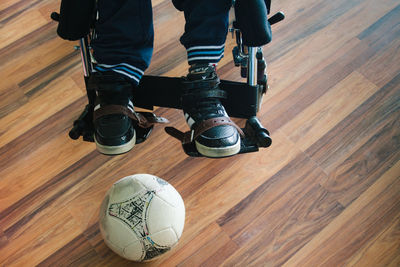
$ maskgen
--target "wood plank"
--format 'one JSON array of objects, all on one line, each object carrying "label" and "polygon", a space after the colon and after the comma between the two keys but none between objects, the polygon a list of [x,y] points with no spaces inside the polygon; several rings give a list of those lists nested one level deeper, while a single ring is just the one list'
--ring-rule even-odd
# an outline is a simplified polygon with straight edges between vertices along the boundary
[{"label": "wood plank", "polygon": [[[237,248],[236,244],[230,240],[230,239],[221,229],[215,222],[206,227],[193,239],[188,242],[183,246],[181,241],[176,248],[172,251],[172,255],[165,260],[161,260],[158,264],[161,266],[187,266],[191,265],[198,266],[214,266],[218,265],[233,251]],[[208,255],[211,257],[206,261],[204,255]]]},{"label": "wood plank", "polygon": [[[358,43],[350,38],[340,40],[337,38],[345,38],[348,31],[341,35],[332,35],[333,39],[328,39],[324,36],[330,37],[329,33],[337,29],[353,29],[354,19],[359,16],[368,17],[369,15],[365,13],[368,9],[370,14],[376,14],[372,11],[376,6],[365,2],[366,7],[360,10],[358,6],[351,12],[352,16],[348,14],[331,25],[322,36],[318,35],[308,38],[305,43],[295,48],[288,54],[276,61],[270,62],[269,67],[270,73],[271,89],[268,97],[264,101],[264,107],[259,115],[272,132],[279,128],[289,121],[300,112],[311,104],[339,81],[343,79],[363,65],[381,49],[387,45],[386,41],[380,40],[369,45],[365,42]],[[388,6],[383,5],[382,15],[398,3],[391,2]],[[361,27],[356,31],[349,35],[349,37],[359,33],[369,25],[367,20],[363,20],[365,28]],[[315,56],[316,51],[321,52],[325,55],[329,53],[330,57],[324,62],[323,57]],[[340,48],[344,44],[350,45],[350,50],[347,51],[348,47]],[[386,25],[382,29],[384,33],[390,25]],[[286,66],[292,66],[288,71]],[[395,35],[391,35],[391,39],[395,38]],[[339,50],[338,56],[334,53]],[[351,40],[351,44],[346,43]],[[266,58],[270,58],[267,53]],[[370,20],[374,20],[372,16]]]},{"label": "wood plank", "polygon": [[91,265],[96,263],[95,259],[96,259],[97,255],[96,251],[92,247],[87,241],[83,235],[79,235],[74,239],[44,260],[37,265],[40,266],[72,266],[78,263],[78,261],[81,266],[86,265]]},{"label": "wood plank", "polygon": [[[288,9],[288,21],[282,25],[280,25],[280,34],[277,39],[283,38],[283,46],[276,47],[272,47],[267,54],[270,61],[274,61],[279,58],[287,56],[287,53],[291,53],[299,48],[298,47],[303,41],[307,42],[317,36],[315,33],[325,32],[326,28],[331,27],[336,24],[346,23],[348,19],[357,19],[354,15],[354,10],[359,10],[361,6],[366,5],[367,9],[372,7],[370,3],[357,0],[355,1],[339,1],[334,3],[322,1],[307,1],[294,5],[292,3],[285,5],[285,12],[287,7]],[[360,25],[349,27],[349,30],[356,30]],[[316,38],[329,38],[333,36],[324,36],[323,34]],[[367,14],[363,23],[369,23]],[[387,2],[385,1],[380,8],[383,8]],[[335,37],[344,38],[344,35]],[[313,45],[319,45],[322,49],[321,43]],[[289,4],[294,6],[292,7],[288,7]],[[298,23],[300,19],[303,23]],[[378,13],[380,11],[376,10],[374,11]],[[343,20],[342,17],[348,18]],[[329,45],[329,41],[325,44]],[[335,30],[335,27],[330,29]],[[316,50],[317,54],[320,51]],[[351,17],[349,15],[353,13]],[[368,15],[372,17],[372,14]]]},{"label": "wood plank", "polygon": [[400,262],[400,256],[398,256],[393,259],[392,260],[388,265],[388,267],[394,267],[399,266]]},{"label": "wood plank", "polygon": [[353,72],[343,80],[337,84],[315,102],[306,108],[293,119],[288,122],[281,130],[295,143],[304,151],[333,128],[355,109],[377,91],[378,88],[357,72]]},{"label": "wood plank", "polygon": [[[153,2],[153,13],[155,18],[154,23],[155,34],[154,37],[154,51],[151,64],[147,72],[152,75],[160,75],[164,73],[186,61],[186,49],[180,44],[179,39],[184,30],[184,20],[183,13],[175,9],[171,1],[164,1],[157,3]],[[176,25],[173,27],[170,25]],[[164,33],[168,32],[168,34]]]},{"label": "wood plank", "polygon": [[21,0],[5,0],[1,2],[0,5],[0,11],[2,11],[3,13],[4,9],[11,7],[17,3],[15,2],[21,2]]},{"label": "wood plank", "polygon": [[[24,56],[32,52],[32,50],[42,45],[47,45],[47,41],[51,43],[57,38],[56,31],[57,24],[53,23],[48,23],[43,26],[32,32],[10,45],[9,45],[2,49],[0,49],[0,58],[2,61],[2,66],[6,66],[9,64],[21,64],[26,63]],[[58,40],[56,42],[60,44],[65,42]],[[41,55],[43,51],[39,51]],[[38,56],[37,53],[36,51],[36,56]]]},{"label": "wood plank", "polygon": [[[400,62],[400,51],[399,53],[400,41],[396,40],[391,42],[389,46],[385,49],[383,53],[375,54],[370,60],[360,67],[359,72],[361,73],[371,81],[379,86],[383,86],[390,81],[400,72],[400,68],[398,62]],[[376,69],[378,66],[379,70]],[[400,28],[399,31],[400,34]]]},{"label": "wood plank", "polygon": [[28,99],[27,98],[21,89],[15,84],[14,84],[9,87],[3,87],[0,91],[0,118],[1,118],[12,112],[20,107],[26,103],[27,103]]},{"label": "wood plank", "polygon": [[[263,106],[258,116],[273,138],[272,146],[259,152],[222,159],[190,158],[184,154],[179,142],[165,134],[162,126],[156,126],[150,138],[127,154],[111,157],[99,154],[92,143],[68,140],[67,134],[74,120],[78,117],[86,103],[85,88],[78,53],[72,49],[75,42],[66,42],[56,36],[56,22],[50,21],[49,14],[59,9],[60,0],[3,0],[0,4],[0,266],[11,266],[144,266],[122,259],[105,245],[99,230],[98,211],[105,192],[117,179],[136,173],[152,173],[169,181],[183,196],[186,207],[186,223],[182,238],[173,250],[145,266],[357,266],[374,265],[399,266],[400,166],[399,129],[400,77],[399,60],[400,6],[398,0],[382,0],[378,4],[373,0],[297,1],[283,0],[272,4],[272,14],[282,9],[286,14],[286,19],[273,27],[273,42],[264,47],[264,55],[268,63],[270,91],[263,100]],[[187,75],[186,49],[178,41],[184,30],[184,13],[176,10],[170,0],[154,0],[153,5],[155,36],[153,60],[146,74],[174,76]],[[218,75],[223,79],[246,82],[233,64],[231,53],[236,41],[229,36],[225,45],[225,56],[218,65]],[[184,131],[188,129],[181,110],[157,108],[155,112],[170,119],[170,125]],[[233,119],[240,125],[244,126],[244,120]]]},{"label": "wood plank", "polygon": [[[242,171],[238,174],[236,168],[232,169],[235,173],[222,171],[229,161],[238,162],[239,157],[220,160],[205,159],[205,162],[212,162],[216,165],[215,170],[219,170],[216,174],[204,173],[205,177],[213,177],[202,186],[191,189],[191,193],[184,196],[187,218],[185,232],[187,237],[180,240],[183,246],[192,239],[207,225],[220,216],[234,204],[239,195],[244,197],[247,193],[252,191],[252,186],[247,182],[250,178],[253,183],[260,183],[269,177],[269,174],[282,167],[298,153],[293,147],[283,151],[279,149],[271,150],[268,156],[271,160],[267,159],[261,154],[253,154],[253,164],[239,167]],[[94,224],[97,220],[99,206],[106,190],[110,187],[112,183],[126,175],[130,175],[134,173],[140,173],[142,168],[146,170],[153,169],[150,173],[157,175],[161,171],[159,167],[165,166],[158,163],[171,157],[171,153],[176,149],[177,153],[173,158],[184,157],[177,144],[165,143],[164,139],[158,140],[154,137],[149,142],[161,142],[164,146],[159,148],[160,157],[152,160],[153,156],[147,152],[148,146],[129,158],[125,156],[121,156],[118,161],[111,161],[92,173],[79,187],[76,192],[71,193],[70,197],[64,199],[69,211],[84,229]],[[186,183],[176,183],[174,179],[170,181],[180,193]],[[275,136],[277,146],[288,142],[285,138],[280,141],[281,137]],[[188,181],[193,180],[190,172],[186,175],[179,176],[180,178]],[[168,180],[170,178],[160,175],[159,176]],[[226,195],[226,189],[232,193]],[[223,185],[224,190],[217,190]],[[219,201],[209,201],[214,198]],[[207,206],[206,211],[201,207]],[[173,165],[167,168],[174,169]],[[170,153],[165,153],[164,149]],[[175,172],[180,171],[175,168]]]},{"label": "wood plank", "polygon": [[[283,97],[277,96],[283,100],[280,102],[275,102],[274,96],[266,101],[264,105],[266,108],[262,109],[261,118],[272,132],[284,125],[317,99],[333,86],[335,85],[337,80],[342,80],[352,72],[352,68],[341,65],[346,62],[353,65],[355,60],[354,56],[364,50],[358,48],[348,53],[352,58],[344,57],[339,59],[335,62],[322,69],[320,72],[315,74],[309,79],[302,84],[298,88],[291,92],[286,92]],[[267,105],[272,102],[274,104]],[[293,100],[297,101],[295,104]]]},{"label": "wood plank", "polygon": [[[206,244],[196,251],[196,253],[192,255],[183,261],[182,261],[176,266],[215,266],[220,264],[218,263],[223,261],[225,254],[220,252],[225,252],[225,250],[235,249],[236,247],[235,243],[231,240],[227,234],[222,231],[216,235],[214,235],[212,240]],[[210,255],[209,262],[204,259],[204,255]]]},{"label": "wood plank", "polygon": [[[399,67],[397,63],[399,60],[398,56],[399,54],[398,50],[399,44],[397,37],[398,37],[400,29],[399,23],[400,21],[399,17],[400,13],[400,4],[398,6],[383,16],[358,36],[362,41],[370,44],[379,43],[390,43],[389,47],[383,50],[383,52],[375,55],[363,66],[358,70],[378,86],[382,86],[391,80],[399,71]],[[379,65],[379,69],[375,68]]]},{"label": "wood plank", "polygon": [[[173,163],[168,167],[161,163],[171,158],[177,159],[185,157],[180,147],[172,142],[168,142],[164,141],[169,138],[159,127],[153,130],[151,138],[147,141],[148,146],[139,146],[134,148],[134,153],[117,156],[106,162],[90,173],[88,179],[86,179],[65,196],[63,196],[63,201],[69,211],[80,224],[83,231],[98,221],[98,213],[100,205],[105,193],[112,184],[118,180],[126,176],[138,173],[152,173],[168,180],[168,178],[158,173],[165,172],[175,167]],[[151,152],[156,146],[158,149],[159,157],[155,158]]]},{"label": "wood plank", "polygon": [[394,216],[399,214],[400,200],[400,193],[399,195],[400,183],[399,175],[400,173],[400,162],[390,169],[377,181],[315,237],[292,257],[282,266],[335,266],[350,258],[351,254],[357,251],[372,237],[379,233],[378,229],[382,229],[392,222]]},{"label": "wood plank", "polygon": [[5,247],[8,243],[8,241],[7,237],[1,229],[0,231],[0,248],[1,248]]},{"label": "wood plank", "polygon": [[[167,266],[176,266],[185,260],[189,260],[191,256],[195,254],[199,250],[207,244],[212,242],[218,234],[222,234],[222,231],[218,224],[213,223],[203,228],[198,234],[198,235],[191,240],[187,242],[183,246],[183,242],[179,242],[176,248],[172,251],[172,255],[166,259],[162,260],[161,261],[160,265]],[[182,237],[182,239],[187,239],[186,234],[184,230]]]},{"label": "wood plank", "polygon": [[354,255],[349,262],[346,263],[346,266],[379,266],[377,265],[388,266],[392,262],[396,255],[400,255],[400,248],[398,240],[400,239],[400,216],[395,216],[392,223],[386,228],[375,238],[370,242],[369,242]]},{"label": "wood plank", "polygon": [[43,1],[43,2],[38,8],[38,9],[44,18],[45,18],[49,21],[53,21],[52,20],[50,16],[52,12],[59,12],[60,10],[60,4],[62,3],[55,1]]},{"label": "wood plank", "polygon": [[398,112],[393,120],[389,122],[367,142],[348,158],[330,173],[327,180],[323,182],[324,187],[330,191],[335,193],[338,200],[342,205],[347,206],[353,201],[372,184],[387,170],[399,160],[400,154],[400,144],[399,140],[400,124],[400,113]]},{"label": "wood plank", "polygon": [[366,29],[357,36],[358,38],[367,42],[371,45],[381,42],[382,43],[389,43],[398,37],[397,35],[399,28],[398,24],[399,20],[398,16],[400,11],[400,5],[395,2],[396,5],[391,9],[389,9],[387,13],[380,17],[372,24]]},{"label": "wood plank", "polygon": [[289,257],[303,246],[338,215],[342,212],[343,208],[328,191],[322,188],[319,184],[326,176],[313,162],[301,154],[278,173],[257,189],[244,200],[224,215],[218,221],[223,228],[241,248],[228,259],[223,266],[241,266],[250,265],[254,266],[269,265],[282,265]]},{"label": "wood plank", "polygon": [[40,12],[36,9],[32,9],[22,13],[17,19],[13,20],[5,25],[5,27],[0,28],[0,49],[4,48],[23,37],[30,32],[35,30],[44,25],[48,23],[48,20],[44,18]]},{"label": "wood plank", "polygon": [[201,266],[218,266],[222,265],[223,261],[225,260],[235,252],[239,248],[237,244],[233,241],[231,240],[223,246],[217,250],[216,249],[215,253],[210,256],[206,260],[202,262]]},{"label": "wood plank", "polygon": [[[24,155],[14,164],[0,171],[1,175],[1,179],[0,181],[2,198],[0,200],[0,206],[2,211],[27,195],[32,190],[34,190],[39,187],[47,181],[72,164],[83,157],[94,149],[94,147],[87,144],[72,143],[71,141],[65,138],[65,135],[60,135],[44,145],[39,149]],[[43,153],[47,151],[48,147],[57,147],[57,153]],[[62,164],[58,158],[68,154],[69,160],[64,160]],[[30,179],[30,177],[36,177],[36,179]]]},{"label": "wood plank", "polygon": [[[84,106],[86,99],[82,97],[81,99],[66,107],[37,125],[33,127],[19,137],[8,143],[4,146],[0,148],[0,152],[5,156],[8,151],[7,157],[1,157],[0,162],[3,166],[7,166],[13,164],[26,154],[37,149],[51,140],[56,134],[64,134],[66,130],[71,127],[74,119],[79,116],[80,110]],[[71,117],[64,115],[67,113],[71,114]]]},{"label": "wood plank", "polygon": [[242,161],[235,162],[235,168],[227,169],[215,176],[195,192],[192,193],[189,198],[184,199],[186,204],[187,216],[187,224],[192,227],[185,230],[190,237],[197,232],[201,226],[212,220],[216,220],[236,204],[240,200],[244,199],[247,195],[260,185],[272,177],[274,173],[278,171],[292,161],[299,153],[294,147],[289,146],[288,140],[284,138],[278,133],[274,134],[275,148],[265,152],[267,154],[259,153],[245,156],[249,159],[244,166]]},{"label": "wood plank", "polygon": [[[7,236],[9,242],[2,248],[2,252],[0,255],[0,264],[7,266],[21,266],[34,265],[39,263],[60,248],[64,246],[64,242],[71,240],[81,233],[78,225],[71,217],[71,216],[62,209],[58,209],[46,214],[42,214],[17,232],[10,234],[5,231],[5,235]],[[40,223],[45,220],[50,220],[47,224]]]},{"label": "wood plank", "polygon": [[0,213],[0,223],[5,231],[6,230],[8,234],[16,232],[24,225],[28,224],[33,219],[38,216],[43,212],[49,209],[55,208],[60,209],[64,207],[63,203],[65,202],[64,197],[68,198],[68,192],[74,188],[78,184],[84,181],[94,169],[96,169],[107,161],[107,158],[101,156],[97,153],[91,153],[55,176],[44,184],[32,191],[21,199]]},{"label": "wood plank", "polygon": [[26,132],[32,127],[44,121],[53,114],[61,110],[75,101],[84,96],[81,90],[77,88],[75,83],[69,78],[65,78],[51,83],[43,89],[41,93],[36,96],[31,98],[27,104],[15,111],[0,119],[0,122],[3,126],[1,136],[0,147],[4,146],[8,143],[17,138]]},{"label": "wood plank", "polygon": [[339,166],[343,161],[356,151],[383,128],[388,121],[395,121],[397,118],[400,99],[400,75],[397,75],[394,79],[381,88],[372,96],[342,121],[333,129],[319,140],[306,151],[309,156],[313,158],[320,166],[329,173]]},{"label": "wood plank", "polygon": [[[365,1],[356,5],[357,1],[347,1],[340,4],[336,2],[332,6],[328,3],[309,3],[305,2],[306,5],[317,5],[314,9],[307,7],[302,9],[295,4],[292,8],[296,8],[293,20],[278,25],[279,31],[271,44],[264,48],[265,56],[269,66],[272,89],[269,94],[271,98],[282,91],[294,91],[298,87],[293,87],[292,83],[299,79],[305,82],[304,77],[311,77],[330,64],[335,60],[336,56],[339,60],[334,65],[340,64],[343,60],[350,62],[336,54],[341,50],[357,35],[370,26],[375,20],[377,15],[383,15],[399,3],[395,1],[387,1],[381,2],[381,5],[377,6],[371,2]],[[317,9],[323,9],[323,13],[316,12]],[[308,18],[315,18],[309,21]],[[290,14],[287,19],[291,19]],[[360,52],[356,52],[354,57]],[[284,34],[285,38],[280,37]],[[285,48],[289,45],[290,49]],[[271,104],[277,104],[272,101]],[[315,19],[318,15],[318,20]],[[317,20],[320,24],[316,23]]]},{"label": "wood plank", "polygon": [[[73,46],[64,42],[62,44],[57,40],[52,40],[43,45],[39,44],[30,51],[30,52],[23,55],[17,55],[23,57],[23,64],[21,64],[21,58],[14,58],[8,61],[4,66],[4,73],[8,78],[4,85],[15,83],[21,88],[26,95],[30,96],[55,80],[63,73],[70,74],[66,72],[75,67],[73,71],[81,73],[80,64],[80,60],[78,51],[74,51]],[[46,51],[46,55],[42,55],[37,51],[42,51]]]},{"label": "wood plank", "polygon": [[10,21],[14,19],[22,13],[30,8],[36,7],[36,6],[42,1],[38,0],[32,2],[27,5],[28,1],[24,0],[18,0],[20,1],[12,0],[4,0],[0,6],[0,24],[2,27]]},{"label": "wood plank", "polygon": [[356,69],[363,65],[367,60],[370,57],[375,54],[379,47],[370,47],[365,44],[361,43],[354,47],[345,54],[334,61],[317,73],[294,90],[285,95],[282,102],[273,102],[272,106],[267,104],[275,99],[273,98],[265,102],[266,109],[263,109],[260,117],[271,130],[272,131],[278,129],[287,123],[292,119],[300,112],[316,101],[321,96],[333,87],[337,82],[342,80],[352,73]]},{"label": "wood plank", "polygon": [[[232,159],[227,160],[220,164],[215,164],[215,162],[206,159],[196,160],[188,159],[183,161],[177,166],[164,175],[163,176],[170,178],[170,182],[172,183],[178,188],[181,195],[184,198],[190,197],[194,193],[200,188],[215,177],[217,175],[221,173],[221,167],[228,169],[229,168],[233,168],[238,162]],[[187,179],[194,175],[202,178],[200,179]]]}]

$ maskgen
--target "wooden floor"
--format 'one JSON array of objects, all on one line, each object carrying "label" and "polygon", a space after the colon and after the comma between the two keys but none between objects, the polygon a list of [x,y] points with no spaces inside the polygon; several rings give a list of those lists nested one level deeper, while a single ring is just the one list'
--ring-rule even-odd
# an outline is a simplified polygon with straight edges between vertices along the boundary
[{"label": "wooden floor", "polygon": [[[138,146],[126,155],[110,157],[99,154],[92,143],[70,140],[66,134],[86,103],[79,55],[73,48],[74,43],[58,39],[55,32],[56,26],[49,18],[50,12],[59,9],[59,0],[1,0],[0,5],[0,266],[136,266],[110,251],[102,241],[98,225],[98,213],[101,200],[112,183],[125,176],[137,173],[150,173],[166,179],[180,192],[185,202],[187,215],[183,235],[177,247],[160,259],[145,266],[400,266],[400,5],[399,0],[273,1],[272,13],[283,9],[288,19],[273,27],[273,42],[264,48],[268,66],[271,90],[266,96],[259,117],[272,134],[273,146],[256,153],[218,160],[189,158],[182,152],[179,144],[158,127],[146,143]],[[185,75],[187,68],[185,51],[178,40],[183,31],[184,16],[174,9],[169,0],[153,0],[156,36],[154,57],[148,74],[175,76]],[[239,71],[232,63],[231,50],[234,44],[229,35],[225,56],[219,66],[220,78],[240,81]],[[180,110],[157,109],[156,113],[170,119],[171,125],[182,130],[187,129]]]}]

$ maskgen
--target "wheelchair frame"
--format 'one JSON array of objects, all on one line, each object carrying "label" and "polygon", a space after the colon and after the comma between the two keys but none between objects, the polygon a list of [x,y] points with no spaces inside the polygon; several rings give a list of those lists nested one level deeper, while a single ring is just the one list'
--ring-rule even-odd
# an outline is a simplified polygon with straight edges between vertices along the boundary
[{"label": "wheelchair frame", "polygon": [[[262,47],[250,47],[243,45],[242,34],[238,28],[235,28],[235,22],[234,20],[233,27],[228,30],[236,37],[237,46],[235,46],[232,52],[235,65],[241,68],[240,74],[243,78],[247,78],[247,83],[221,80],[220,88],[227,92],[228,98],[221,100],[228,114],[232,117],[247,119],[245,127],[242,129],[245,134],[245,138],[242,138],[240,153],[245,153],[258,151],[260,147],[269,147],[272,142],[269,132],[262,125],[256,116],[261,106],[263,94],[266,94],[268,88],[266,68],[267,65],[263,56]],[[138,87],[133,90],[133,101],[135,106],[153,111],[155,106],[178,109],[182,109],[180,97],[182,93],[182,78],[143,75]],[[82,136],[84,141],[93,142],[94,127],[93,122],[93,112],[96,98],[95,87],[90,81],[91,74],[93,73],[93,63],[90,50],[90,41],[94,35],[93,28],[88,36],[83,37],[79,41],[79,47],[82,64],[84,77],[88,99],[88,103],[83,112],[74,123],[73,127],[69,133],[70,138],[75,140]],[[194,157],[202,156],[196,149],[194,142],[190,143],[182,143],[183,149],[187,155]],[[137,144],[144,142],[151,133],[153,126],[146,129],[142,128],[136,129],[137,133]],[[267,20],[272,25],[284,19],[284,14],[280,11]],[[166,127],[165,131],[171,135],[171,132],[179,130]],[[54,12],[51,16],[54,20],[57,20],[58,14]]]}]

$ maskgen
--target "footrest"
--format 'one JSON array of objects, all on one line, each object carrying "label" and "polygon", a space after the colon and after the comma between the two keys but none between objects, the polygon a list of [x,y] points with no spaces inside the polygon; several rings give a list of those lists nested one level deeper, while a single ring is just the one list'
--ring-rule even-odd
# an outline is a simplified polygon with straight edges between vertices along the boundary
[{"label": "footrest", "polygon": [[[269,132],[263,127],[258,119],[254,116],[246,120],[246,126],[242,130],[244,135],[241,139],[241,148],[239,154],[254,152],[258,152],[260,147],[268,147],[272,144],[272,140],[269,135]],[[194,141],[190,142],[185,142],[181,142],[183,150],[188,156],[193,157],[205,157],[199,153],[197,149]],[[184,133],[172,127],[166,127],[165,130],[168,134],[174,137],[179,140],[183,140]]]},{"label": "footrest", "polygon": [[[94,134],[93,113],[94,107],[88,104],[78,119],[74,121],[73,126],[69,133],[69,137],[74,140],[78,139],[82,136],[84,141],[90,142],[94,142]],[[136,144],[142,143],[148,138],[152,131],[154,125],[146,128],[140,127],[135,127],[136,135]],[[151,117],[158,118],[154,114],[146,112],[147,113],[142,113],[143,116],[149,118],[153,118]]]}]

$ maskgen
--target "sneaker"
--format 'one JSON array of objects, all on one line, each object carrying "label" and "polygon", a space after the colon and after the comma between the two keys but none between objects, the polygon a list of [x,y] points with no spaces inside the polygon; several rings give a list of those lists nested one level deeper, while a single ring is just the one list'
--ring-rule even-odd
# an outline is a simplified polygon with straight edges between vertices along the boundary
[{"label": "sneaker", "polygon": [[113,72],[105,72],[103,73],[95,73],[93,77],[98,89],[97,91],[97,102],[94,111],[94,126],[95,130],[94,137],[97,149],[100,153],[108,155],[115,155],[125,153],[131,150],[134,146],[136,142],[136,133],[131,120],[128,116],[111,110],[117,108],[128,109],[133,112],[133,104],[131,100],[132,96],[132,84],[125,78]]},{"label": "sneaker", "polygon": [[191,67],[184,83],[184,92],[182,98],[182,102],[184,115],[192,133],[200,132],[194,139],[198,152],[204,156],[214,158],[231,156],[237,154],[240,150],[241,146],[241,142],[237,127],[234,123],[230,121],[229,117],[220,101],[225,92],[219,89],[219,79],[216,73],[215,67],[211,65],[195,65]]}]

